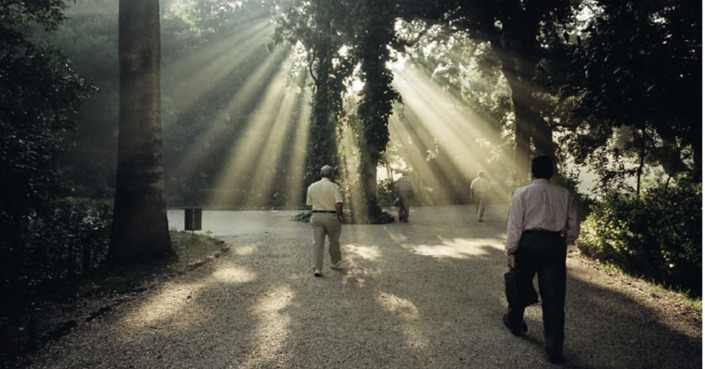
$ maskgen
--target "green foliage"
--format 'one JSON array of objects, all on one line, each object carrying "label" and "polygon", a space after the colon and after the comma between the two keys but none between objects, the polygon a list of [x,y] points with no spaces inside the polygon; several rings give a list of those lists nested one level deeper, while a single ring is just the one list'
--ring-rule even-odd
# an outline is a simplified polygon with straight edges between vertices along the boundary
[{"label": "green foliage", "polygon": [[65,285],[90,275],[105,262],[107,254],[110,235],[110,225],[112,217],[112,201],[66,198],[46,206],[52,209],[44,213],[37,213],[29,217],[23,237],[24,245],[18,250],[18,245],[4,242],[0,243],[0,254],[13,256],[2,258],[0,264],[0,284],[10,297],[6,302],[19,303],[47,289]]},{"label": "green foliage", "polygon": [[342,0],[322,0],[306,1],[296,0],[277,19],[278,26],[274,38],[276,44],[286,40],[292,44],[300,43],[305,48],[309,73],[312,79],[313,95],[305,176],[305,185],[319,180],[321,167],[328,164],[339,170],[338,149],[336,131],[344,117],[343,100],[342,96],[345,90],[344,80],[352,72],[352,65],[349,57],[340,52],[345,43],[349,27],[350,3]]},{"label": "green foliage", "polygon": [[[564,91],[578,97],[580,103],[574,108],[579,118],[570,130],[570,151],[579,162],[586,160],[592,163],[603,178],[609,181],[619,176],[640,178],[643,173],[643,163],[661,166],[668,176],[686,171],[701,172],[701,139],[702,131],[700,102],[702,97],[701,76],[701,3],[696,1],[628,2],[608,0],[599,0],[591,8],[595,15],[583,25],[576,26],[571,47],[562,49],[563,65],[571,66],[565,72],[569,75],[562,85]],[[605,168],[604,154],[615,157],[617,163],[626,162],[626,167]],[[636,162],[638,169],[632,169]]]},{"label": "green foliage", "polygon": [[675,186],[665,189],[661,187],[653,187],[646,189],[643,199],[635,200],[633,196],[614,193],[592,208],[593,212],[582,225],[582,230],[577,246],[585,254],[615,265],[630,273],[646,277],[666,286],[688,291],[691,296],[701,297],[702,241],[702,185],[683,180]]},{"label": "green foliage", "polygon": [[394,189],[394,180],[391,178],[387,178],[378,182],[377,191],[377,195],[380,206],[384,206],[387,207],[391,206],[395,198]]},{"label": "green foliage", "polygon": [[[75,262],[64,258],[76,249],[57,248],[56,255],[49,255],[55,250],[44,250],[46,242],[55,242],[48,238],[56,235],[59,246],[62,241],[77,239],[81,247],[91,247],[83,236],[101,227],[93,217],[88,221],[73,222],[83,218],[84,211],[54,200],[65,193],[59,172],[56,167],[57,154],[65,148],[66,133],[76,128],[77,110],[81,103],[94,90],[82,78],[75,74],[66,58],[53,48],[38,39],[30,39],[32,29],[54,30],[63,20],[64,1],[13,1],[0,5],[0,76],[0,170],[2,177],[0,185],[0,285],[12,287],[12,292],[23,292],[23,288],[59,278],[76,272]],[[64,264],[63,270],[49,273],[42,266],[59,262]],[[72,217],[72,221],[60,222]]]}]

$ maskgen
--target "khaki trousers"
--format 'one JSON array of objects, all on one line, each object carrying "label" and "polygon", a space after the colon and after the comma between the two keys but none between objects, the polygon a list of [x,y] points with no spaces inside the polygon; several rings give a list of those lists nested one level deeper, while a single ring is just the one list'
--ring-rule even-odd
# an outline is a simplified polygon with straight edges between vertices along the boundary
[{"label": "khaki trousers", "polygon": [[484,192],[475,192],[475,197],[476,213],[478,220],[482,220],[483,218],[487,203],[487,194]]},{"label": "khaki trousers", "polygon": [[313,257],[314,269],[318,270],[322,270],[323,266],[325,237],[328,236],[329,244],[329,252],[332,264],[339,262],[342,258],[339,240],[341,234],[342,226],[335,213],[313,213],[310,222],[312,227],[313,243]]}]

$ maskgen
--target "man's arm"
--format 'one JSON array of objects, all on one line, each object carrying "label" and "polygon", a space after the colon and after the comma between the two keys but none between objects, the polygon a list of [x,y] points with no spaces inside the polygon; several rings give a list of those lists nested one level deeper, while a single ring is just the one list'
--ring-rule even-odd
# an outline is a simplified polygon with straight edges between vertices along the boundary
[{"label": "man's arm", "polygon": [[338,220],[342,223],[346,222],[345,221],[344,215],[343,212],[343,203],[341,202],[337,202],[335,205],[337,216]]},{"label": "man's arm", "polygon": [[343,224],[345,220],[343,212],[343,197],[342,192],[338,186],[336,186],[334,195],[335,197],[335,202],[336,200],[335,207],[336,211],[338,220]]},{"label": "man's arm", "polygon": [[580,230],[580,226],[577,217],[577,211],[574,205],[574,200],[572,194],[569,199],[568,212],[568,216],[566,224],[566,245],[574,245],[579,235]]},{"label": "man's arm", "polygon": [[518,248],[519,241],[521,237],[521,233],[523,232],[523,219],[524,209],[519,190],[513,196],[508,223],[507,234],[507,241],[505,249],[508,254],[508,266],[512,269],[515,265],[514,258],[514,254]]}]

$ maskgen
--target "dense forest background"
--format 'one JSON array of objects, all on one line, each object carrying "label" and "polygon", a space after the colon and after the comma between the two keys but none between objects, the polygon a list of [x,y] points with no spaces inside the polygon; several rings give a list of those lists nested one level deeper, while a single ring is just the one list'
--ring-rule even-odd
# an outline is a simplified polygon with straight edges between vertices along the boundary
[{"label": "dense forest background", "polygon": [[[303,192],[323,163],[335,164],[352,207],[361,209],[360,221],[387,222],[380,207],[390,204],[392,179],[402,171],[410,171],[418,189],[418,205],[467,204],[469,184],[479,170],[485,170],[495,185],[494,202],[508,202],[513,189],[528,182],[528,161],[533,155],[546,154],[556,158],[558,183],[573,190],[586,218],[579,246],[584,253],[695,296],[701,296],[702,152],[702,4],[697,1],[614,1],[610,0],[454,2],[343,0],[284,1],[162,0],[160,4],[161,56],[161,118],[165,196],[168,207],[202,207],[210,209],[303,209]],[[118,2],[112,0],[42,1],[13,0],[0,3],[0,174],[0,247],[3,290],[17,302],[30,292],[88,276],[107,261],[117,173],[120,77],[118,41]],[[588,171],[595,182],[579,183]]]}]

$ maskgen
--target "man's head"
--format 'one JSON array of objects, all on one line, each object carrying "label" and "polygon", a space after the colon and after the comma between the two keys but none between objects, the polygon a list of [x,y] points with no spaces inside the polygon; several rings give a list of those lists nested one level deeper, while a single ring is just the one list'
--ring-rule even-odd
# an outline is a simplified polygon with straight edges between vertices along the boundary
[{"label": "man's head", "polygon": [[331,179],[333,176],[334,170],[332,166],[328,165],[324,165],[321,169],[320,172],[322,177],[325,177]]},{"label": "man's head", "polygon": [[540,178],[545,179],[549,179],[553,174],[553,163],[551,158],[545,155],[541,155],[534,158],[531,163],[531,168],[532,176],[537,179]]},{"label": "man's head", "polygon": [[485,176],[485,172],[483,170],[479,170],[477,173],[478,178],[479,177],[483,177]]}]

